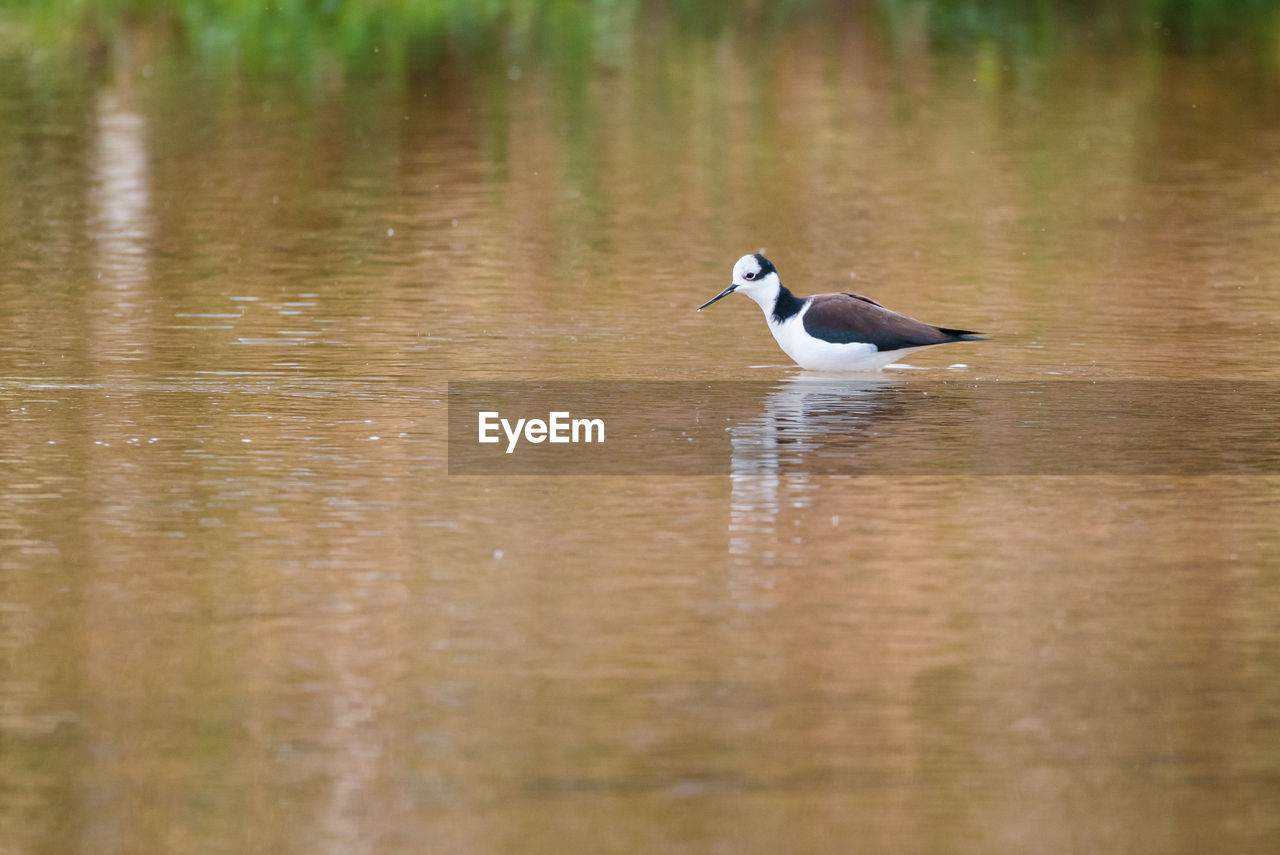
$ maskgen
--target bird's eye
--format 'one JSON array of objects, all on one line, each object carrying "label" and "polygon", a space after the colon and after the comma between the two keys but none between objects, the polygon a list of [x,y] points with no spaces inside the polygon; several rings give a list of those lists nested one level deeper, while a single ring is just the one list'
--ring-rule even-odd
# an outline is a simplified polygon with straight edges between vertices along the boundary
[{"label": "bird's eye", "polygon": [[748,272],[744,274],[744,279],[751,280],[755,279],[757,274],[753,272]]}]

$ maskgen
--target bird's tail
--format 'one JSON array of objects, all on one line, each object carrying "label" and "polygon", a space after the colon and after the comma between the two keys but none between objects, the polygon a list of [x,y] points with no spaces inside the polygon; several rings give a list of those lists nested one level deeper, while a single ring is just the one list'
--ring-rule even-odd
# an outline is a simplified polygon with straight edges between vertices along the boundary
[{"label": "bird's tail", "polygon": [[966,341],[986,341],[990,339],[978,332],[958,329],[938,327],[942,333],[952,336],[957,340]]}]

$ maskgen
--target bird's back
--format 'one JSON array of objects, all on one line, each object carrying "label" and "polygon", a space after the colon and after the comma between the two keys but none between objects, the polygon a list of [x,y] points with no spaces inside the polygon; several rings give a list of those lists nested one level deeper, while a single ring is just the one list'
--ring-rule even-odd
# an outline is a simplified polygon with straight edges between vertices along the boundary
[{"label": "bird's back", "polygon": [[881,351],[909,348],[971,339],[975,334],[971,331],[940,327],[923,322],[886,308],[868,297],[847,292],[814,296],[802,319],[806,332],[815,337],[833,343],[870,343]]}]

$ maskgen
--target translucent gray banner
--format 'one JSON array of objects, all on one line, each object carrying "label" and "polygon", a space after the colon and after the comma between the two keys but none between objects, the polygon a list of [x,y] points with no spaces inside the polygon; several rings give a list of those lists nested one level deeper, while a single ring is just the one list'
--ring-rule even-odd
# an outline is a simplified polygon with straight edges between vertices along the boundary
[{"label": "translucent gray banner", "polygon": [[1117,381],[1107,382],[911,382],[907,380],[819,380],[799,378],[781,382],[455,382],[448,384],[449,473],[457,475],[710,475],[761,471],[840,475],[899,475],[1280,474],[1280,382]]}]

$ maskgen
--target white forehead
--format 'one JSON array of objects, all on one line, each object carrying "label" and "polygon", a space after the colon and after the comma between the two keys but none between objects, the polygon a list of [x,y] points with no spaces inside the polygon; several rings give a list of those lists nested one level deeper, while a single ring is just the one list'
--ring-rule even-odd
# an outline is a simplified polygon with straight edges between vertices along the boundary
[{"label": "white forehead", "polygon": [[740,278],[745,274],[749,272],[754,273],[758,273],[762,267],[754,255],[749,254],[741,257],[734,266],[733,275],[735,279]]}]

